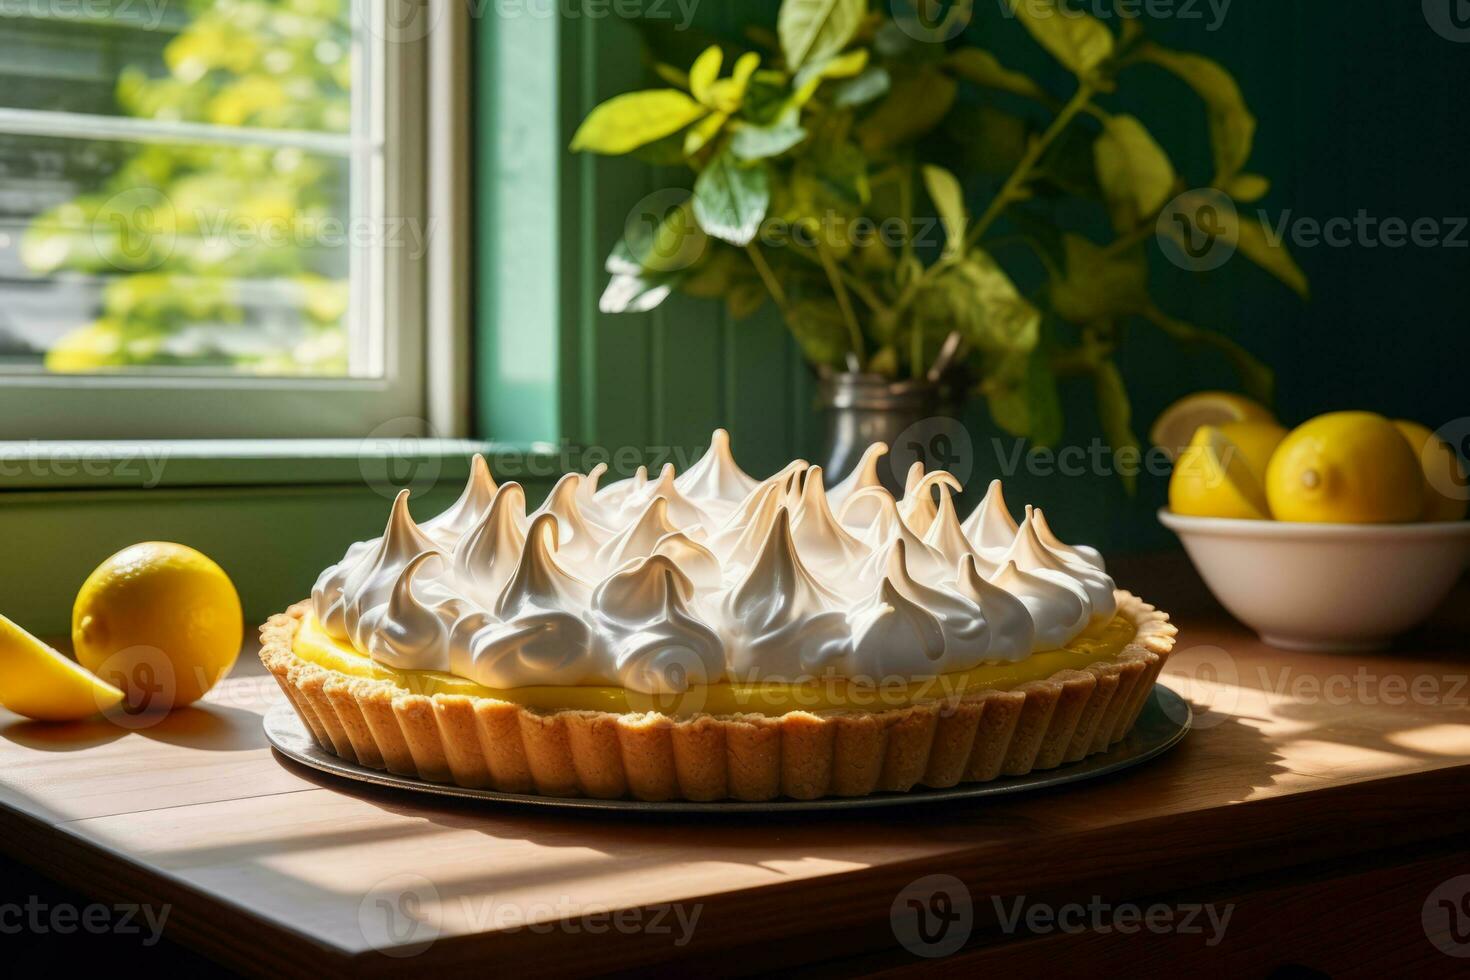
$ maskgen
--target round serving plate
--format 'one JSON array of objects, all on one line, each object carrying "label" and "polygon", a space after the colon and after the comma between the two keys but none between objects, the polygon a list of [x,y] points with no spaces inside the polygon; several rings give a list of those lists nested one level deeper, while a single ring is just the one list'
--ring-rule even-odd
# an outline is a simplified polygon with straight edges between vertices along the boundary
[{"label": "round serving plate", "polygon": [[424,781],[413,777],[401,776],[347,762],[321,749],[288,702],[277,704],[264,715],[265,736],[279,753],[301,764],[341,778],[410,792],[505,804],[578,809],[681,813],[725,813],[861,809],[997,797],[1064,786],[1112,774],[1155,758],[1181,741],[1191,726],[1192,716],[1188,702],[1160,683],[1154,687],[1131,733],[1108,751],[1052,770],[943,789],[928,789],[899,793],[880,793],[859,797],[831,797],[809,800],[782,799],[760,802],[728,801],[702,802],[678,801],[655,802],[621,799],[572,798],[499,792]]}]

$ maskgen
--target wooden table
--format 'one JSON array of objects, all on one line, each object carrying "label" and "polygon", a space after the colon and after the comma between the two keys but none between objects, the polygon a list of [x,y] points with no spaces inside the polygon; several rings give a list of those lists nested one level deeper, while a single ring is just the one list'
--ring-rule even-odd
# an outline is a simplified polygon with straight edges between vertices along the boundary
[{"label": "wooden table", "polygon": [[[1470,589],[1462,588],[1436,621],[1399,651],[1369,656],[1287,654],[1267,648],[1211,607],[1188,568],[1173,557],[1123,567],[1119,581],[1176,609],[1181,645],[1164,679],[1195,704],[1197,729],[1165,758],[1113,779],[1001,802],[838,814],[720,818],[628,816],[462,805],[339,783],[275,756],[261,734],[260,715],[281,696],[249,661],[200,706],[133,733],[97,722],[51,728],[0,715],[0,847],[53,879],[102,900],[170,904],[167,935],[239,969],[317,975],[425,970],[470,962],[504,969],[609,972],[670,963],[723,973],[808,965],[829,973],[960,968],[1109,971],[1204,963],[1256,973],[1291,963],[1339,974],[1409,969],[1445,973],[1470,963],[1439,951],[1428,938],[1420,914],[1436,886],[1470,870],[1470,820]],[[958,933],[968,941],[947,960],[917,956],[894,939],[923,910],[939,945]],[[1213,934],[1208,912],[1229,916],[1222,938]],[[961,916],[943,933],[935,916],[949,908]],[[1133,910],[1155,923],[1131,929]],[[936,873],[954,882],[911,884]]]}]

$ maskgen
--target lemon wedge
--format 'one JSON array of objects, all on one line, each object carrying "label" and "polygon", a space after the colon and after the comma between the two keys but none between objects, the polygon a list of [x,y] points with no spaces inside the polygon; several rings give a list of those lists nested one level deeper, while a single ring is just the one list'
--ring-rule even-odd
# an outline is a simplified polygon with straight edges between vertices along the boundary
[{"label": "lemon wedge", "polygon": [[1467,479],[1464,469],[1452,448],[1425,426],[1408,420],[1395,420],[1394,424],[1408,441],[1418,456],[1425,479],[1425,506],[1421,519],[1425,521],[1452,521],[1464,519],[1467,511]]},{"label": "lemon wedge", "polygon": [[1172,459],[1176,459],[1191,442],[1200,426],[1240,422],[1262,422],[1275,424],[1276,420],[1268,409],[1244,395],[1221,391],[1203,391],[1179,399],[1161,413],[1150,430],[1149,437],[1151,442],[1162,449]]},{"label": "lemon wedge", "polygon": [[1269,421],[1226,422],[1218,426],[1221,433],[1234,446],[1264,492],[1266,474],[1271,456],[1288,433],[1284,427]]},{"label": "lemon wedge", "polygon": [[1386,419],[1371,412],[1347,411],[1322,414],[1293,430],[1276,449],[1269,466],[1265,485],[1271,513],[1277,520],[1301,522],[1390,523],[1417,521],[1423,512],[1425,499],[1424,478],[1417,453],[1400,431]]},{"label": "lemon wedge", "polygon": [[84,718],[115,706],[122,700],[123,692],[98,678],[81,666],[46,644],[4,616],[0,614],[0,703],[13,712],[41,721],[69,721]]},{"label": "lemon wedge", "polygon": [[1198,427],[1191,442],[1175,462],[1169,486],[1169,506],[1173,512],[1181,515],[1262,520],[1268,518],[1267,501],[1260,481],[1253,473],[1244,453],[1217,426],[1205,425]]}]

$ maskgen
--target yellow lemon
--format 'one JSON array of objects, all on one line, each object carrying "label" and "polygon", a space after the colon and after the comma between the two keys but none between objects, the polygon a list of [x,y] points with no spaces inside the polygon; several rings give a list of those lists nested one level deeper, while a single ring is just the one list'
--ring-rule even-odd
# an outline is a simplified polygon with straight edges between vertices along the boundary
[{"label": "yellow lemon", "polygon": [[226,675],[238,656],[244,623],[238,595],[228,576],[214,561],[190,547],[166,542],[144,542],[122,550],[104,561],[85,581],[74,604],[72,627],[73,645],[80,663],[123,689],[133,710],[165,710],[194,702]]},{"label": "yellow lemon", "polygon": [[1161,413],[1150,430],[1150,441],[1165,451],[1174,460],[1193,439],[1199,427],[1203,425],[1220,425],[1233,422],[1266,422],[1275,424],[1276,420],[1268,409],[1247,397],[1236,393],[1220,391],[1203,391],[1179,399]]},{"label": "yellow lemon", "polygon": [[1173,512],[1181,515],[1249,519],[1268,519],[1267,503],[1259,480],[1251,471],[1244,454],[1216,426],[1204,425],[1197,429],[1191,442],[1175,462],[1169,486],[1169,506]]},{"label": "yellow lemon", "polygon": [[67,721],[81,719],[108,709],[121,701],[124,692],[101,680],[78,664],[44,643],[6,617],[0,614],[0,703],[10,710],[33,719],[45,721]]},{"label": "yellow lemon", "polygon": [[1260,487],[1264,488],[1266,473],[1270,459],[1277,447],[1287,435],[1287,430],[1274,422],[1262,421],[1224,423],[1218,427],[1222,435],[1233,445],[1244,461]]},{"label": "yellow lemon", "polygon": [[1401,433],[1388,420],[1370,412],[1346,411],[1317,416],[1292,431],[1275,450],[1267,471],[1266,490],[1272,516],[1279,520],[1305,522],[1376,523],[1416,521],[1424,507],[1423,477],[1416,454]]},{"label": "yellow lemon", "polygon": [[1425,506],[1421,519],[1425,521],[1453,521],[1462,519],[1466,516],[1469,485],[1464,470],[1453,449],[1425,426],[1408,420],[1395,420],[1394,424],[1408,441],[1418,456],[1425,479]]}]

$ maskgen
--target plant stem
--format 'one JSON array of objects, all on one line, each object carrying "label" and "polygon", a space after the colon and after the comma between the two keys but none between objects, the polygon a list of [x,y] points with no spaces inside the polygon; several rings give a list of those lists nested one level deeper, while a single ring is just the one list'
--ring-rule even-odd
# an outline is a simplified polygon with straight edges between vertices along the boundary
[{"label": "plant stem", "polygon": [[1029,177],[1031,171],[1045,152],[1070,122],[1088,103],[1094,93],[1092,87],[1087,82],[1081,82],[1073,96],[1061,110],[1041,137],[1032,143],[980,218],[972,227],[966,238],[966,248],[972,247],[1000,215]]},{"label": "plant stem", "polygon": [[830,282],[848,329],[853,352],[861,364],[866,362],[865,346],[853,307],[841,274],[825,244],[818,242],[815,248]]},{"label": "plant stem", "polygon": [[907,257],[913,256],[912,229],[913,207],[913,170],[911,158],[905,156],[902,166],[902,174],[898,186],[900,201],[900,216],[905,232],[904,240],[902,246],[902,256]]},{"label": "plant stem", "polygon": [[918,323],[914,323],[911,333],[911,367],[912,377],[917,381],[924,377],[925,369],[923,365],[924,351],[923,334]]},{"label": "plant stem", "polygon": [[788,302],[784,291],[769,265],[761,253],[758,245],[754,241],[746,244],[745,249],[752,263],[778,308],[784,316],[788,310]]}]

